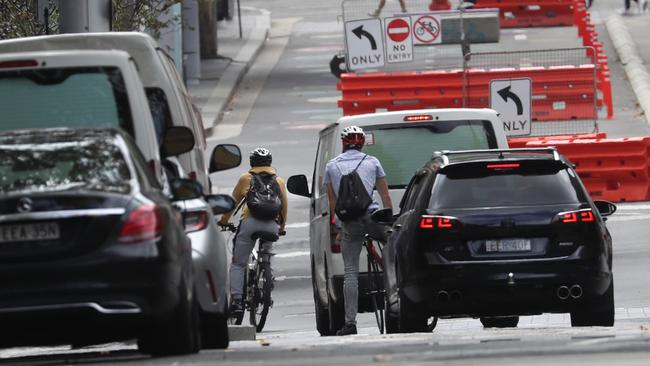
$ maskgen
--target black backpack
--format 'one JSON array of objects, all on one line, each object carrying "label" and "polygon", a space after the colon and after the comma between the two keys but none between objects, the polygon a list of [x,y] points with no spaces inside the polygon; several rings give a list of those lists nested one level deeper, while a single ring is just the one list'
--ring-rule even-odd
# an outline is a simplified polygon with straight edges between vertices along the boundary
[{"label": "black backpack", "polygon": [[360,177],[356,171],[367,156],[366,154],[352,172],[341,177],[337,199],[335,208],[335,212],[341,221],[347,222],[363,216],[372,202],[372,199],[366,190]]},{"label": "black backpack", "polygon": [[278,216],[282,208],[281,191],[276,179],[276,175],[265,173],[251,173],[251,184],[245,199],[250,213],[254,218],[261,220],[275,220]]}]

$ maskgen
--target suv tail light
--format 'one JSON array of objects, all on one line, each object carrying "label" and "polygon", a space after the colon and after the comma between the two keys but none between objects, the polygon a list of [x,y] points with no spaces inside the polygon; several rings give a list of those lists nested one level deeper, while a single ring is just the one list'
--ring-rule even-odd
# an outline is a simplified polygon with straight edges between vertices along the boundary
[{"label": "suv tail light", "polygon": [[124,224],[117,240],[118,242],[127,244],[143,242],[144,241],[152,240],[161,237],[163,216],[161,207],[153,205],[149,205],[140,207],[129,213],[127,220]]},{"label": "suv tail light", "polygon": [[579,210],[564,212],[562,212],[557,215],[558,221],[562,223],[567,224],[582,222],[588,223],[589,222],[594,222],[595,218],[593,213],[591,209],[582,209],[584,210]]},{"label": "suv tail light", "polygon": [[425,230],[448,230],[457,229],[459,225],[459,222],[457,218],[448,216],[440,216],[422,215],[419,224],[419,228]]},{"label": "suv tail light", "polygon": [[207,212],[202,210],[200,211],[186,212],[184,215],[184,222],[185,232],[189,233],[202,230],[207,226],[208,219]]}]

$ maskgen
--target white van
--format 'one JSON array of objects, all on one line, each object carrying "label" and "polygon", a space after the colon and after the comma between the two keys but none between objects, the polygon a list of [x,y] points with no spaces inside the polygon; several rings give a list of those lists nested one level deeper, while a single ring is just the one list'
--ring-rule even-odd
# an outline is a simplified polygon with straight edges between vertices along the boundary
[{"label": "white van", "polygon": [[210,187],[204,155],[207,145],[204,131],[200,120],[194,112],[190,98],[172,59],[157,43],[154,39],[145,33],[133,32],[107,32],[105,33],[84,33],[29,37],[0,41],[0,53],[30,51],[57,50],[122,50],[130,54],[137,66],[140,79],[145,88],[158,138],[160,143],[164,131],[170,126],[185,126],[193,131],[196,143],[192,150],[178,157],[180,163],[189,176],[197,180],[208,191]]},{"label": "white van", "polygon": [[[310,191],[305,175],[291,176],[288,181],[289,192],[310,198],[310,240],[312,275],[317,326],[321,335],[333,335],[343,324],[344,318],[342,286],[343,282],[343,262],[340,253],[340,244],[335,241],[336,229],[332,223],[326,189],[322,182],[326,163],[342,152],[340,133],[344,128],[354,125],[361,127],[366,135],[363,151],[378,158],[386,173],[391,197],[396,213],[404,191],[415,171],[431,158],[435,150],[467,150],[496,148],[505,149],[508,145],[503,126],[496,111],[489,109],[424,109],[346,116],[320,131],[319,143]],[[362,272],[359,278],[360,295],[359,312],[373,311],[370,301],[364,297],[368,276]],[[367,268],[366,257],[361,255],[360,270]],[[375,200],[381,201],[375,191]]]},{"label": "white van", "polygon": [[47,52],[0,53],[0,130],[55,127],[81,127],[85,128],[102,127],[119,127],[131,135],[156,174],[157,178],[161,181],[162,171],[159,146],[145,92],[138,76],[136,66],[129,54],[122,51],[51,51]]}]

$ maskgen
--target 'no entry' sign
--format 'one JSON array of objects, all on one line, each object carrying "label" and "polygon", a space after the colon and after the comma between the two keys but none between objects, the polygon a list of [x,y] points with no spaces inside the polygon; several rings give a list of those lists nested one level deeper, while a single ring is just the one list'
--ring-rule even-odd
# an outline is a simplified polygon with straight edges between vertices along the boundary
[{"label": "'no entry' sign", "polygon": [[386,55],[386,61],[389,63],[394,63],[409,62],[413,61],[413,40],[411,34],[411,18],[407,16],[403,17],[389,17],[384,20],[385,27]]}]

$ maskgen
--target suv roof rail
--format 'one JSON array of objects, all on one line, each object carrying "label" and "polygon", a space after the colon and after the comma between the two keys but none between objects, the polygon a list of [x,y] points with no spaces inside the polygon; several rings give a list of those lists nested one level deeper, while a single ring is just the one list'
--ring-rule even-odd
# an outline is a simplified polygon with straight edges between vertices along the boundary
[{"label": "suv roof rail", "polygon": [[444,164],[449,164],[449,156],[452,155],[475,154],[481,153],[483,154],[498,153],[501,158],[503,158],[503,153],[546,153],[552,155],[554,160],[560,160],[559,153],[555,147],[544,147],[540,148],[523,148],[501,149],[468,150],[450,151],[451,150],[435,151],[433,154],[432,158],[441,157],[443,160]]}]

